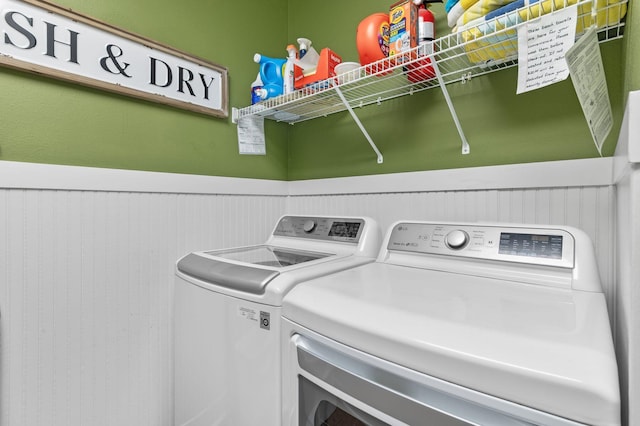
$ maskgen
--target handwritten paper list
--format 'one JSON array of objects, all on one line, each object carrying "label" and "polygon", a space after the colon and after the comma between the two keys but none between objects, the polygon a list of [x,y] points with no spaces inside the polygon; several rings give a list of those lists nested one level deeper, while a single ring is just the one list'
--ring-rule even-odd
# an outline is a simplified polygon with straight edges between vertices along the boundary
[{"label": "handwritten paper list", "polygon": [[517,94],[523,93],[544,87],[566,79],[570,74],[564,57],[566,52],[574,43],[577,18],[577,4],[555,12],[554,14],[544,15],[537,19],[530,21],[518,28],[519,61]]}]

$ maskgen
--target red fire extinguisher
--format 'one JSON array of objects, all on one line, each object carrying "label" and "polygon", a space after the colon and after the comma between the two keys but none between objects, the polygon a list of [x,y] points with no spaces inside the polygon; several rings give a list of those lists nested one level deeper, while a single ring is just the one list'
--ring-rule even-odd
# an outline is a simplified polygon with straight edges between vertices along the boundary
[{"label": "red fire extinguisher", "polygon": [[[419,46],[421,46],[418,50],[419,54],[425,56],[431,53],[427,51],[427,44],[435,40],[435,17],[429,8],[429,4],[438,2],[442,4],[442,0],[414,0],[414,3],[419,4],[419,17],[418,32]],[[434,78],[436,75],[429,57],[411,63],[407,66],[408,72],[408,80],[413,83],[416,83]]]}]

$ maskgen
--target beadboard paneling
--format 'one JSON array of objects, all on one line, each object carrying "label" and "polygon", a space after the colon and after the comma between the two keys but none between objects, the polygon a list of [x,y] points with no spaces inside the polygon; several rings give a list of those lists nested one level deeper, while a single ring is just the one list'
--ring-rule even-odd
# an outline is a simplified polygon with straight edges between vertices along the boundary
[{"label": "beadboard paneling", "polygon": [[264,241],[285,209],[285,197],[37,190],[0,189],[0,424],[14,426],[173,425],[172,309],[173,265],[178,257],[189,251],[252,244]]},{"label": "beadboard paneling", "polygon": [[386,230],[395,220],[406,219],[445,221],[489,221],[572,225],[583,229],[593,238],[611,315],[614,286],[615,190],[611,185],[600,186],[372,193],[327,195],[299,195],[304,188],[296,184],[298,195],[253,195],[179,193],[52,189],[0,188],[0,424],[14,426],[93,426],[130,425],[169,426],[173,423],[172,342],[172,306],[173,266],[176,259],[189,251],[260,243],[268,236],[277,218],[284,213],[372,216]]}]

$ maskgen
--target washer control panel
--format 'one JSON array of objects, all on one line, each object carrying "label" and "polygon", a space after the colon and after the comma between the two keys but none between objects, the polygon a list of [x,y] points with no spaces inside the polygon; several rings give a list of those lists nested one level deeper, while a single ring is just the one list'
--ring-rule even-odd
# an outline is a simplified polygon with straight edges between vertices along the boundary
[{"label": "washer control panel", "polygon": [[504,261],[570,268],[574,267],[574,237],[564,229],[547,228],[513,227],[467,224],[442,224],[415,222],[397,223],[390,234],[387,246],[388,250],[440,255],[457,256],[464,258],[471,258]]},{"label": "washer control panel", "polygon": [[350,242],[357,243],[361,237],[365,224],[365,220],[357,218],[312,217],[294,216],[284,216],[278,223],[273,233],[276,236],[281,236],[312,239],[330,241]]}]

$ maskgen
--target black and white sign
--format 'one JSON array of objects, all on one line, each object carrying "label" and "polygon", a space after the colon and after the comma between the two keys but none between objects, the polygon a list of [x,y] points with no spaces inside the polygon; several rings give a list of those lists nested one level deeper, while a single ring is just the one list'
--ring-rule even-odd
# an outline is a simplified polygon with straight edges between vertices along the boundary
[{"label": "black and white sign", "polygon": [[45,1],[27,0],[0,0],[0,64],[6,66],[81,84],[219,117],[228,117],[227,72],[225,68],[133,34]]}]

